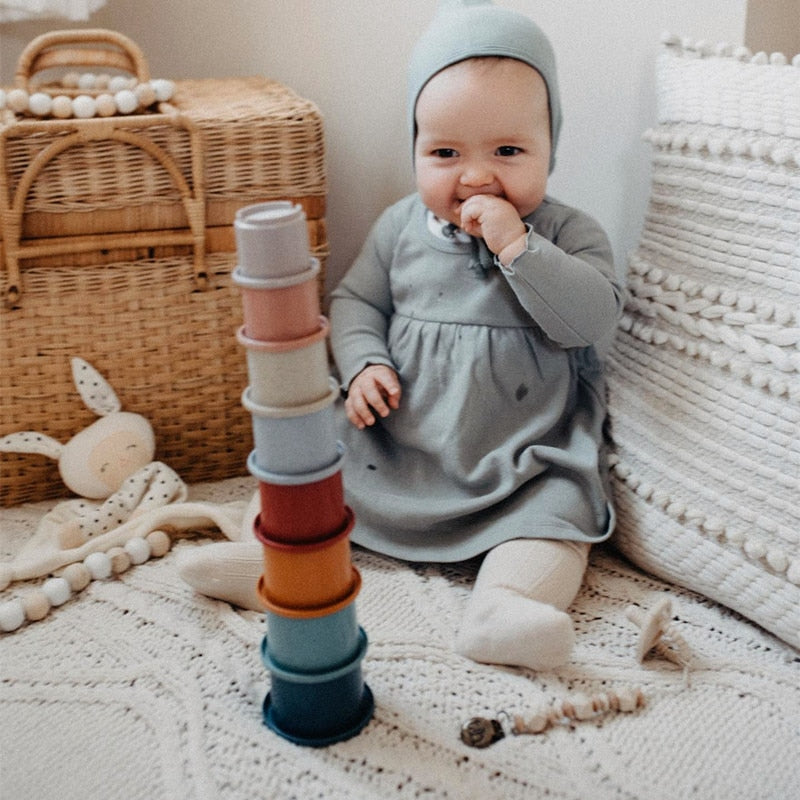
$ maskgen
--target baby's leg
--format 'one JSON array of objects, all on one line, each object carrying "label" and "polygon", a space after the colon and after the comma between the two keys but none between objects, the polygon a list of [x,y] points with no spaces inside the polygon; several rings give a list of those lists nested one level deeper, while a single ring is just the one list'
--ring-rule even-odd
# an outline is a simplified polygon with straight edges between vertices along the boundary
[{"label": "baby's leg", "polygon": [[580,542],[540,539],[517,539],[500,544],[488,552],[480,568],[471,597],[468,601],[455,649],[463,655],[479,662],[524,666],[538,670],[553,668],[566,662],[572,649],[574,634],[571,619],[565,612],[579,590],[588,559],[589,544]]}]

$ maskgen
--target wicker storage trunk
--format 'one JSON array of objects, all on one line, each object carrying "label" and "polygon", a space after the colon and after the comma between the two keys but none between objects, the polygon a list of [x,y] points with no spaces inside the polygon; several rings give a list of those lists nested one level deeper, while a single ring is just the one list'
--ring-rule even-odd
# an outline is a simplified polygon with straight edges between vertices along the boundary
[{"label": "wicker storage trunk", "polygon": [[[321,260],[320,288],[322,292],[327,244],[324,215],[326,189],[322,117],[314,105],[280,84],[263,77],[178,81],[173,99],[153,113],[103,119],[57,121],[23,118],[6,110],[0,124],[0,279],[4,303],[0,311],[0,435],[21,430],[42,431],[64,442],[93,420],[73,386],[69,358],[78,355],[93,364],[112,384],[126,410],[142,413],[153,423],[157,439],[156,457],[174,468],[188,482],[245,474],[246,455],[252,447],[251,423],[239,400],[247,379],[246,361],[233,333],[242,320],[241,297],[229,278],[236,261],[232,222],[237,208],[265,200],[293,199],[306,209],[312,253]],[[42,456],[0,453],[0,505],[65,495],[55,463]],[[37,53],[78,33],[135,50],[135,44],[104,30],[48,34],[28,47]],[[23,83],[31,69],[25,52],[20,60],[16,85]],[[72,52],[79,64],[85,50]]]}]

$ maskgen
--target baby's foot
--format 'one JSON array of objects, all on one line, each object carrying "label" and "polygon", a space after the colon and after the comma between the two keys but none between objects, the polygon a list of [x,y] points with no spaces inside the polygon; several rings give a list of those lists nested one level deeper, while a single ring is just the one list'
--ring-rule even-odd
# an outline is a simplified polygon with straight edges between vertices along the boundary
[{"label": "baby's foot", "polygon": [[188,549],[180,553],[178,565],[179,575],[198,592],[213,598],[225,601],[242,608],[264,612],[264,606],[257,592],[258,580],[263,571],[263,547],[258,541],[244,543],[234,542],[219,542]]},{"label": "baby's foot", "polygon": [[478,662],[522,666],[537,670],[551,669],[564,664],[568,660],[574,641],[574,632],[570,616],[551,605],[532,600],[504,587],[492,587],[470,596],[455,648],[458,653]]}]

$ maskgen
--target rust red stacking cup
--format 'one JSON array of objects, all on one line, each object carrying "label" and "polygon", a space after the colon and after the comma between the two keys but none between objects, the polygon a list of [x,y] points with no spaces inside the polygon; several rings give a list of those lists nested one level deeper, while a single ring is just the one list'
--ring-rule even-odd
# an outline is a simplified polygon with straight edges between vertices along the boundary
[{"label": "rust red stacking cup", "polygon": [[266,538],[285,544],[309,544],[337,534],[348,521],[348,512],[345,505],[341,467],[344,456],[343,447],[339,445],[337,459],[327,466],[314,472],[297,474],[275,473],[261,469],[257,462],[257,452],[252,450],[247,462],[248,471],[259,480],[260,505],[259,522],[261,534]]}]

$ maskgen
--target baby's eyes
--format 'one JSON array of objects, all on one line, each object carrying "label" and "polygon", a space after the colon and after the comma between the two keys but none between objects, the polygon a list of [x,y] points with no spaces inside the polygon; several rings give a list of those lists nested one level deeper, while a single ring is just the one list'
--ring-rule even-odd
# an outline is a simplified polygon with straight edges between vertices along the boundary
[{"label": "baby's eyes", "polygon": [[501,146],[497,148],[496,153],[498,156],[505,157],[513,156],[523,152],[521,148],[514,146]]},{"label": "baby's eyes", "polygon": [[[494,152],[496,156],[503,157],[511,157],[524,152],[522,148],[510,145],[498,146]],[[451,159],[459,156],[459,152],[453,148],[436,148],[430,152],[434,157],[442,159]]]}]

